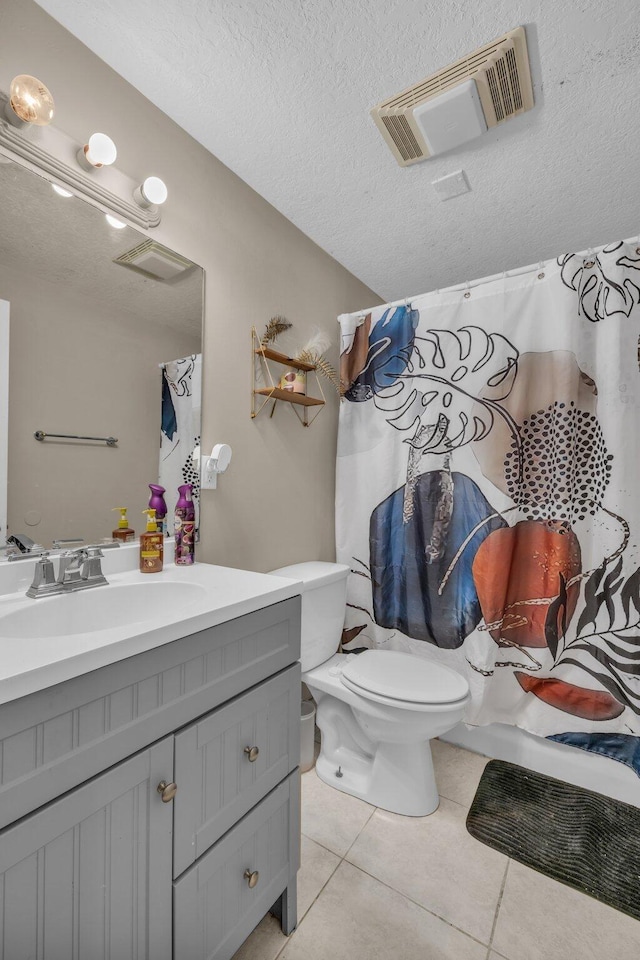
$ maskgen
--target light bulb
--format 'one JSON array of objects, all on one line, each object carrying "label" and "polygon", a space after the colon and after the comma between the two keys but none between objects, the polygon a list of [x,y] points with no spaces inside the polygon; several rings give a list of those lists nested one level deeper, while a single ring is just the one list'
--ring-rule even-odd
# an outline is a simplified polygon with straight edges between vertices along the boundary
[{"label": "light bulb", "polygon": [[152,205],[160,205],[166,201],[168,194],[167,188],[162,179],[152,176],[145,179],[143,183],[135,190],[133,195],[136,202],[143,207],[148,207]]},{"label": "light bulb", "polygon": [[126,227],[126,223],[119,220],[115,217],[109,214],[105,214],[105,218],[111,227],[118,229],[122,229]]},{"label": "light bulb", "polygon": [[72,197],[73,193],[59,186],[58,184],[52,183],[52,188],[59,196],[67,198]]},{"label": "light bulb", "polygon": [[45,85],[35,77],[28,75],[19,75],[12,80],[9,92],[9,99],[5,106],[5,117],[14,125],[19,127],[32,124],[42,126],[49,124],[53,119],[55,107],[53,97]]},{"label": "light bulb", "polygon": [[84,169],[92,170],[113,164],[117,156],[117,150],[115,145],[111,138],[102,133],[94,133],[90,137],[87,143],[78,151],[77,156],[78,161]]}]

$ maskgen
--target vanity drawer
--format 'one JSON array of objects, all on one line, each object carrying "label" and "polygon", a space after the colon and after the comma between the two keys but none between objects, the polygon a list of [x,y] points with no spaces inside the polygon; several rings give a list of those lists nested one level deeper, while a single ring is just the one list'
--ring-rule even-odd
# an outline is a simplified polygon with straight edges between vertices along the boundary
[{"label": "vanity drawer", "polygon": [[[267,796],[174,884],[174,957],[184,960],[229,960],[241,944],[292,881],[298,869],[299,797],[299,773],[297,769]],[[258,872],[257,882],[250,888],[248,875]]]},{"label": "vanity drawer", "polygon": [[299,764],[300,664],[295,665],[209,714],[176,735],[175,742],[175,778],[179,789],[174,802],[174,878],[178,876],[200,856]]},{"label": "vanity drawer", "polygon": [[295,597],[180,639],[0,706],[0,827],[5,826],[146,746],[192,721],[297,661],[300,648],[300,597]]}]

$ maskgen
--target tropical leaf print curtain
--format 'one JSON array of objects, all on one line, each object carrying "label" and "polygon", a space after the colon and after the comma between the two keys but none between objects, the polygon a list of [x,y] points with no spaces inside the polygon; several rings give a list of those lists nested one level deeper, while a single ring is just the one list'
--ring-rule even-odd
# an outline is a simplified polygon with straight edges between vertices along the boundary
[{"label": "tropical leaf print curtain", "polygon": [[[199,459],[201,420],[201,378],[202,354],[197,354],[167,362],[160,366],[162,380],[161,425],[159,464],[159,482],[167,491],[165,498],[168,509],[168,521],[173,524],[173,511],[178,495],[178,486],[187,483],[192,484],[192,493],[196,514],[196,531],[199,531]],[[169,533],[174,532],[170,526]]]},{"label": "tropical leaf print curtain", "polygon": [[596,256],[567,255],[533,272],[341,317],[342,340],[341,373],[345,393],[340,412],[337,470],[336,525],[338,560],[351,566],[344,648],[381,647],[405,650],[452,665],[466,675],[473,693],[467,723],[503,722],[621,760],[640,772],[640,375],[640,247],[616,242]]}]

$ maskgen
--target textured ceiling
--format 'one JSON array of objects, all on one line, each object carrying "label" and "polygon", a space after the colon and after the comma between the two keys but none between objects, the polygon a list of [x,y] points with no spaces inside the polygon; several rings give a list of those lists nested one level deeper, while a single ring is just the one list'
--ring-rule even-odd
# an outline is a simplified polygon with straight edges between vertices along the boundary
[{"label": "textured ceiling", "polygon": [[[437,0],[101,0],[38,0],[45,9],[327,251],[386,300],[416,294],[640,232],[636,153],[640,123],[640,15],[637,0],[576,0],[568,5],[555,0]],[[369,116],[370,107],[521,23],[526,26],[536,108],[456,151],[402,170],[396,163]],[[472,192],[444,202],[438,201],[430,182],[462,167]]]}]

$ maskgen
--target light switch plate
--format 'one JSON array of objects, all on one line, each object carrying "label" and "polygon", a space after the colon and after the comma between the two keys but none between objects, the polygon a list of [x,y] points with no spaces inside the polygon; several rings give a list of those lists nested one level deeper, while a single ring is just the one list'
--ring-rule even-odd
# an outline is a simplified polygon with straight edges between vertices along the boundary
[{"label": "light switch plate", "polygon": [[470,186],[463,170],[459,170],[432,182],[434,189],[440,200],[444,201],[463,194],[470,191]]}]

